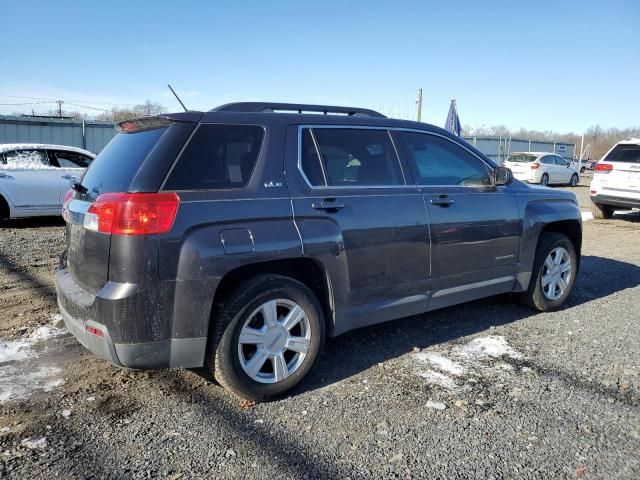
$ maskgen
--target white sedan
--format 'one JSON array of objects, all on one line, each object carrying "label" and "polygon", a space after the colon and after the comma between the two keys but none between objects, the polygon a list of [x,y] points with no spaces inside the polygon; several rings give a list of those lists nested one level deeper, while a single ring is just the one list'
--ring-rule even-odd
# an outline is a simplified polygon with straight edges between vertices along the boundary
[{"label": "white sedan", "polygon": [[96,155],[88,151],[78,148],[58,145],[38,144],[0,144],[0,220],[12,218],[54,215],[60,215],[64,196],[74,181],[78,180]]},{"label": "white sedan", "polygon": [[512,153],[505,161],[503,165],[511,169],[516,179],[530,183],[537,183],[545,186],[551,184],[567,184],[575,187],[580,182],[580,174],[578,170],[568,162],[558,155],[546,152],[520,152],[518,153]]}]

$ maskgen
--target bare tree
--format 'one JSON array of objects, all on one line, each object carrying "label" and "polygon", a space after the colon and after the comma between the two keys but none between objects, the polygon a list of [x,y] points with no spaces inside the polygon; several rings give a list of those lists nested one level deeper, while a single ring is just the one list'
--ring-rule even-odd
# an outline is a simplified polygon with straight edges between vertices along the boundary
[{"label": "bare tree", "polygon": [[112,107],[111,111],[100,114],[96,117],[100,120],[108,121],[116,123],[139,117],[157,115],[166,111],[165,107],[159,103],[146,100],[145,103],[136,105],[131,108]]}]

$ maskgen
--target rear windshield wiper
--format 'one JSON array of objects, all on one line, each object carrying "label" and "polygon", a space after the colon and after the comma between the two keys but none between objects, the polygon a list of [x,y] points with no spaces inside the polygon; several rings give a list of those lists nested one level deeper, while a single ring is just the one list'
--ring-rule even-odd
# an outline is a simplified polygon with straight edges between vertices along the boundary
[{"label": "rear windshield wiper", "polygon": [[78,182],[73,182],[70,188],[82,195],[86,194],[88,191],[88,189],[80,183]]}]

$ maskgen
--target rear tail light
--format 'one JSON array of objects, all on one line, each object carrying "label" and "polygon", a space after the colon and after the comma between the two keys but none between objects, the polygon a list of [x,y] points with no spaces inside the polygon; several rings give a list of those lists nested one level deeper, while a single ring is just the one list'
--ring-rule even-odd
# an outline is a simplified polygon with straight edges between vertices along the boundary
[{"label": "rear tail light", "polygon": [[100,337],[104,337],[104,332],[100,329],[87,325],[86,327],[85,325],[85,330],[89,333],[96,336]]},{"label": "rear tail light", "polygon": [[64,209],[71,200],[72,200],[74,193],[75,192],[71,189],[69,189],[65,194],[63,201],[63,207]]},{"label": "rear tail light", "polygon": [[597,163],[595,166],[595,170],[596,172],[607,173],[613,170],[613,165],[606,163]]},{"label": "rear tail light", "polygon": [[179,197],[174,193],[108,193],[100,195],[92,204],[85,215],[84,227],[97,232],[118,235],[142,235],[161,234],[170,231],[176,216],[179,204]]},{"label": "rear tail light", "polygon": [[530,166],[531,169],[534,170],[538,169],[541,166],[537,163],[532,163]]}]

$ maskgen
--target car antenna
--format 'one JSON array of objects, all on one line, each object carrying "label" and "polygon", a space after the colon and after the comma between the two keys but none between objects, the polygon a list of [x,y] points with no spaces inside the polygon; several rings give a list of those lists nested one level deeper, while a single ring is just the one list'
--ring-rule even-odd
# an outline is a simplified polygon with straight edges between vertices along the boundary
[{"label": "car antenna", "polygon": [[186,113],[188,110],[185,106],[184,104],[171,86],[172,85],[168,84],[168,87],[181,105],[183,109],[184,109]]}]

